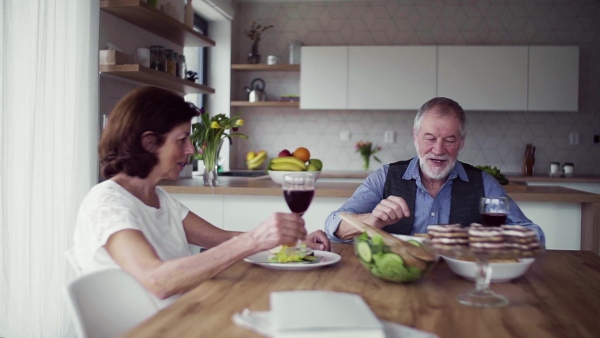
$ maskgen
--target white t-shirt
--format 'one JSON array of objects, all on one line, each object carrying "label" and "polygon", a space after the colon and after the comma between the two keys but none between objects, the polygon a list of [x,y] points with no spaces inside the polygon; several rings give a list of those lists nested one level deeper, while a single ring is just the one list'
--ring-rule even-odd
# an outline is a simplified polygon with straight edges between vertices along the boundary
[{"label": "white t-shirt", "polygon": [[161,205],[159,209],[147,205],[117,183],[111,180],[107,180],[93,187],[84,199],[80,207],[77,218],[74,236],[74,255],[80,268],[85,273],[109,267],[119,267],[104,248],[110,236],[116,232],[126,229],[140,230],[162,260],[167,260],[191,255],[182,222],[190,210],[168,194],[160,187],[155,188]]}]

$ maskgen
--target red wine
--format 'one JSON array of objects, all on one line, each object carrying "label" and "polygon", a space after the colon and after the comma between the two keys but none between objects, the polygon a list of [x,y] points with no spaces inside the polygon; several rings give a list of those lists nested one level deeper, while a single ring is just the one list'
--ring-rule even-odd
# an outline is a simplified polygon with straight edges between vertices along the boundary
[{"label": "red wine", "polygon": [[499,226],[505,223],[507,216],[507,214],[503,213],[482,213],[482,222],[484,226]]},{"label": "red wine", "polygon": [[284,190],[284,196],[287,204],[292,212],[302,214],[307,210],[311,202],[314,195],[314,190]]}]

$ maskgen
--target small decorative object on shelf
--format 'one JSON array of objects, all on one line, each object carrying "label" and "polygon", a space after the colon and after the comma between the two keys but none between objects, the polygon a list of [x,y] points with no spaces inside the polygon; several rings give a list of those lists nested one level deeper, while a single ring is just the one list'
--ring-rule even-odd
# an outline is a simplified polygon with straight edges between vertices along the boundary
[{"label": "small decorative object on shelf", "polygon": [[[239,118],[240,114],[235,115],[234,117],[230,118],[223,114],[217,114],[211,118],[202,106],[200,110],[199,122],[192,124],[192,131],[191,140],[196,150],[195,156],[201,153],[204,164],[203,182],[205,186],[217,186],[218,182],[217,163],[220,150],[225,139],[229,139],[229,143],[232,144],[231,137],[237,136],[243,139],[248,139],[247,135],[238,132],[238,128],[244,124],[244,120]],[[231,132],[226,132],[231,129]]]},{"label": "small decorative object on shelf", "polygon": [[187,80],[192,82],[196,82],[198,78],[198,76],[197,72],[189,71],[187,71],[186,81]]},{"label": "small decorative object on shelf", "polygon": [[249,30],[245,30],[245,34],[252,40],[252,44],[250,53],[248,55],[248,62],[251,64],[259,64],[261,60],[261,57],[258,50],[258,45],[261,39],[261,36],[264,31],[275,26],[271,25],[263,26],[254,22],[253,22]]},{"label": "small decorative object on shelf", "polygon": [[360,153],[360,154],[363,159],[363,170],[367,171],[369,170],[370,160],[371,154],[373,157],[377,162],[381,163],[381,160],[373,155],[382,149],[380,146],[374,145],[369,141],[365,141],[359,140],[355,146],[355,151]]}]

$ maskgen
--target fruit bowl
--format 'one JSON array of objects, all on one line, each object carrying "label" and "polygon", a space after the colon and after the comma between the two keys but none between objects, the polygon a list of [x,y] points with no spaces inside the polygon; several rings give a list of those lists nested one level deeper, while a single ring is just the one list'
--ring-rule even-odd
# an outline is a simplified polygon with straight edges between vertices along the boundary
[{"label": "fruit bowl", "polygon": [[309,173],[313,176],[315,181],[317,180],[321,173],[321,171],[284,171],[268,170],[269,175],[273,181],[279,184],[282,184],[284,175],[289,174],[305,173]]},{"label": "fruit bowl", "polygon": [[[413,282],[419,280],[431,269],[435,262],[426,262],[420,261],[419,266],[410,265],[397,253],[390,246],[385,244],[380,238],[369,238],[364,232],[362,235],[355,237],[354,242],[355,253],[361,263],[372,275],[388,282],[403,283]],[[421,246],[420,241],[412,239],[406,243],[410,245]]]}]

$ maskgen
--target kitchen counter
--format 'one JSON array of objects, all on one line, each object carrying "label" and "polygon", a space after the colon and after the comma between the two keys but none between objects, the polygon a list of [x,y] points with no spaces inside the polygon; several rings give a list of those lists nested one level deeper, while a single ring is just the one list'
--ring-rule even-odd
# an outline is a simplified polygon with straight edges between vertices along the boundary
[{"label": "kitchen counter", "polygon": [[525,176],[519,175],[506,175],[507,179],[511,182],[521,182],[525,183],[536,182],[564,183],[600,183],[600,176],[594,175],[577,175],[569,177],[565,177],[544,175]]},{"label": "kitchen counter", "polygon": [[[227,228],[232,230],[247,231],[267,215],[261,215],[250,223],[247,215],[263,209],[287,211],[282,198],[281,187],[266,175],[252,178],[242,177],[219,177],[220,186],[214,187],[205,187],[201,176],[193,176],[192,178],[161,182],[160,186],[168,192],[177,195],[184,203],[204,216],[212,212],[214,217],[208,220],[224,228],[230,226],[243,228]],[[514,179],[509,185],[504,186],[509,196],[519,203],[520,207],[525,211],[524,206],[534,210],[537,214],[526,212],[533,219],[539,224],[545,224],[548,232],[552,232],[555,243],[553,249],[573,249],[572,246],[566,247],[560,246],[567,236],[572,236],[570,241],[576,245],[578,249],[589,250],[600,255],[600,195],[558,186],[529,186]],[[336,209],[353,194],[365,177],[366,173],[323,173],[316,183],[315,199],[319,203],[313,203],[305,217],[314,229],[322,228],[323,221],[329,212]],[[243,208],[247,208],[245,218],[240,216]],[[233,209],[236,213],[227,212]],[[207,210],[206,205],[212,206]]]}]

